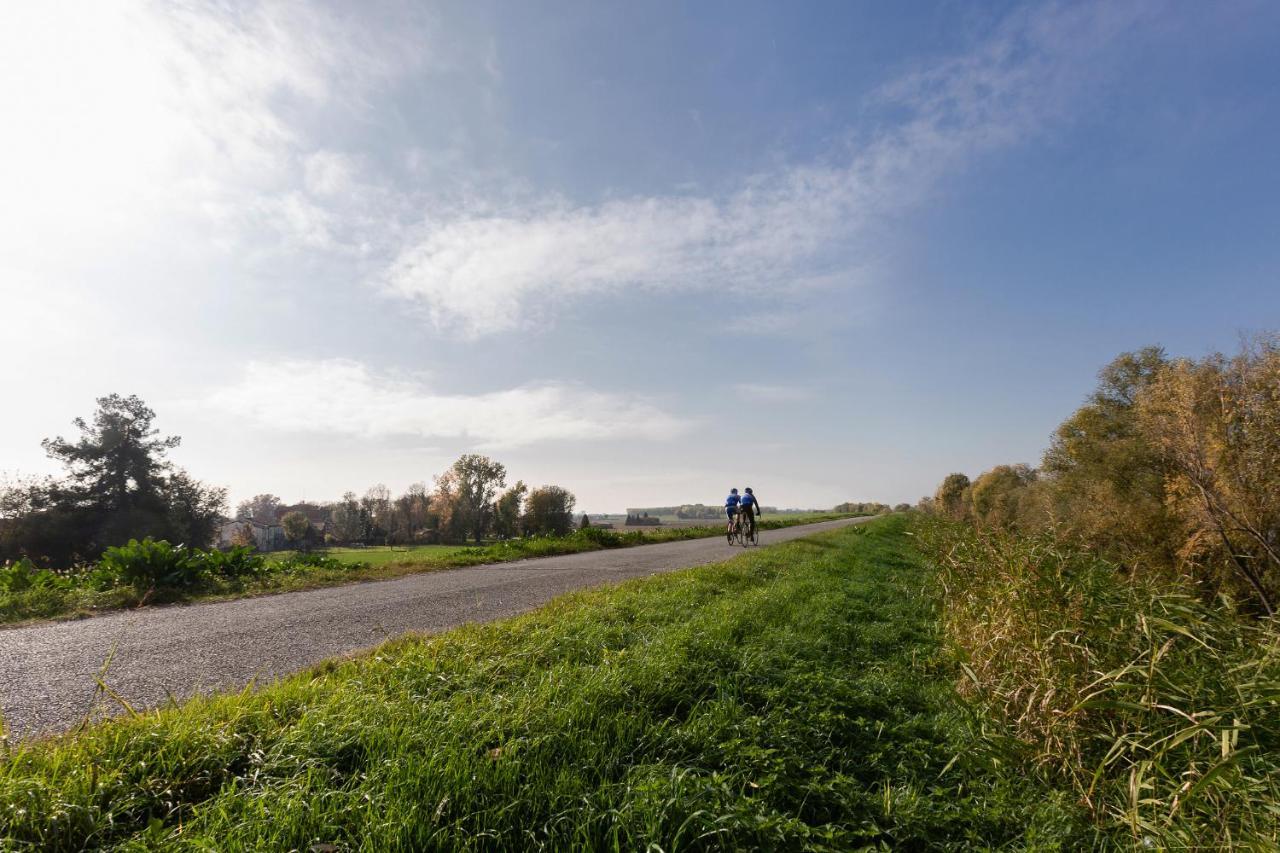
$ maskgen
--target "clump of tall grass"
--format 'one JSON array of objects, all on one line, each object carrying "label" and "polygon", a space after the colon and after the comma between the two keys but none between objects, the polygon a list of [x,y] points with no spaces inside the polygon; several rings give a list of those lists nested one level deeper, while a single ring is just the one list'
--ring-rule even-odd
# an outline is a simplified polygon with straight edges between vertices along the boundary
[{"label": "clump of tall grass", "polygon": [[940,568],[944,631],[965,675],[960,689],[1008,723],[1040,771],[1072,789],[1100,827],[1128,836],[1139,844],[1175,847],[1249,844],[1267,846],[1280,842],[1280,629],[1276,622],[1241,618],[1227,600],[1205,603],[1178,577],[1128,576],[1118,566],[1056,542],[1051,534],[1029,537],[926,518],[915,529]]}]

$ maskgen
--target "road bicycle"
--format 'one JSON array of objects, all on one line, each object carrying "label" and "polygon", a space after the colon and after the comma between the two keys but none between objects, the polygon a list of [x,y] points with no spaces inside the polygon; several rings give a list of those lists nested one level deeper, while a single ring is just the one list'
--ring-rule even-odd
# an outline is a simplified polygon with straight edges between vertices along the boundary
[{"label": "road bicycle", "polygon": [[758,529],[753,529],[753,525],[745,524],[742,513],[735,513],[726,535],[728,544],[745,546],[752,545],[758,545]]},{"label": "road bicycle", "polygon": [[726,535],[727,541],[729,545],[744,545],[742,525],[741,524],[741,514],[735,513],[732,519],[728,524]]}]

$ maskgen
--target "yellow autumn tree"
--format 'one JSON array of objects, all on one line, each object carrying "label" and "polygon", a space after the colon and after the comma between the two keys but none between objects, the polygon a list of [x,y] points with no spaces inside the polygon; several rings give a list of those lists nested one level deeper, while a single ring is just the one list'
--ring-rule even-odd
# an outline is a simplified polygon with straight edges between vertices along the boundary
[{"label": "yellow autumn tree", "polygon": [[1099,372],[1097,388],[1081,406],[1055,430],[1041,466],[1043,507],[1046,518],[1060,533],[1133,569],[1168,566],[1174,563],[1181,536],[1177,521],[1165,502],[1166,462],[1137,425],[1136,400],[1169,363],[1163,350],[1157,346],[1120,354]]},{"label": "yellow autumn tree", "polygon": [[1216,580],[1248,592],[1267,615],[1272,615],[1280,586],[1280,336],[1268,336],[1246,345],[1234,358],[1216,354],[1198,361],[1182,359],[1168,364],[1136,399],[1137,423],[1145,440],[1159,451],[1170,472],[1166,482],[1167,502],[1184,527],[1185,537],[1179,556],[1206,571],[1222,566],[1229,570]]},{"label": "yellow autumn tree", "polygon": [[1028,502],[1031,498],[1030,487],[1036,480],[1036,471],[1025,464],[1012,465],[1000,465],[980,475],[972,484],[969,491],[969,497],[974,520],[981,526],[1017,529],[1024,526],[1023,520],[1029,510]]}]

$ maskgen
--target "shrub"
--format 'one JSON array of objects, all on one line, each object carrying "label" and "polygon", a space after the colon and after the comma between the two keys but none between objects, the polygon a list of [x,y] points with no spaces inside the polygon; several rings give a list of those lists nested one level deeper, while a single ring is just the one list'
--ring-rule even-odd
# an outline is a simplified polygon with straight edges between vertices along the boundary
[{"label": "shrub", "polygon": [[251,548],[239,546],[225,551],[213,550],[195,553],[192,558],[200,563],[203,571],[212,576],[230,579],[239,579],[259,576],[267,570],[265,557],[253,552]]},{"label": "shrub", "polygon": [[175,547],[165,540],[154,540],[149,537],[141,541],[131,539],[127,545],[109,548],[104,552],[99,564],[100,568],[114,576],[120,583],[132,586],[139,591],[155,588],[187,588],[197,585],[201,578],[203,561],[197,558],[187,549],[180,546]]},{"label": "shrub", "polygon": [[121,579],[115,567],[99,563],[91,565],[75,576],[75,582],[79,585],[99,592],[103,592],[120,586]]},{"label": "shrub", "polygon": [[622,541],[622,537],[614,531],[595,527],[587,527],[577,530],[572,537],[582,540],[607,548],[612,547],[618,547]]},{"label": "shrub", "polygon": [[71,585],[70,579],[48,570],[40,569],[28,558],[23,558],[15,562],[6,564],[0,568],[0,592],[12,594],[26,592],[33,589],[55,588],[66,589]]}]

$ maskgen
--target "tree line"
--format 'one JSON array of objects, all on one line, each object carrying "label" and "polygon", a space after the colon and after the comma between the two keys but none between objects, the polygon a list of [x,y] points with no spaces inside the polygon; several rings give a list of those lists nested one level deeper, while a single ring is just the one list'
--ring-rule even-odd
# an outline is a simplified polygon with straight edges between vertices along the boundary
[{"label": "tree line", "polygon": [[837,513],[845,513],[862,516],[883,514],[893,511],[904,511],[910,509],[910,504],[899,504],[892,508],[886,504],[878,502],[845,502],[834,507],[833,511]]},{"label": "tree line", "polygon": [[1280,597],[1280,335],[1267,334],[1245,343],[1235,355],[1216,353],[1200,359],[1171,358],[1158,346],[1122,354],[1100,371],[1098,386],[1085,403],[1056,429],[1038,469],[1025,464],[999,465],[972,480],[961,472],[948,475],[922,506],[947,517],[970,520],[980,527],[1055,533],[1108,557],[1129,572],[1162,571],[1189,581],[1207,598],[1226,596],[1262,613],[1273,616]]},{"label": "tree line", "polygon": [[480,542],[488,538],[506,539],[540,535],[567,535],[574,527],[575,496],[565,488],[551,484],[531,489],[521,480],[507,488],[505,466],[485,456],[466,453],[435,479],[431,490],[423,482],[413,484],[398,498],[383,484],[374,485],[361,496],[348,490],[338,502],[286,504],[274,494],[260,494],[237,505],[236,518],[284,526],[287,539],[296,542],[320,540],[327,544],[376,544],[399,545]]},{"label": "tree line", "polygon": [[[63,465],[64,475],[22,480],[0,487],[0,562],[28,558],[40,565],[61,568],[96,560],[107,548],[146,537],[203,548],[212,545],[226,517],[227,490],[200,482],[166,458],[169,451],[181,444],[179,436],[162,436],[154,426],[155,412],[138,397],[113,394],[99,399],[92,420],[75,419],[78,436],[71,440],[58,436],[41,442],[48,456]],[[261,494],[237,506],[236,518],[282,525],[288,538],[297,544],[315,542],[320,529],[325,543],[403,544],[480,542],[485,539],[568,534],[574,527],[575,495],[558,485],[531,488],[520,480],[508,489],[506,466],[480,454],[465,454],[434,479],[433,488],[418,482],[397,498],[383,485],[372,486],[361,498],[349,491],[337,502],[286,505],[275,495]]]},{"label": "tree line", "polygon": [[214,538],[226,501],[226,489],[204,485],[166,459],[167,452],[181,444],[178,436],[161,436],[153,425],[155,414],[139,397],[113,394],[97,400],[97,410],[90,422],[80,417],[73,422],[80,434],[74,441],[58,436],[41,442],[48,456],[64,465],[65,475],[25,480],[0,489],[0,562],[27,556],[44,565],[63,567],[96,559],[106,548],[144,537],[187,543],[208,543]]}]

